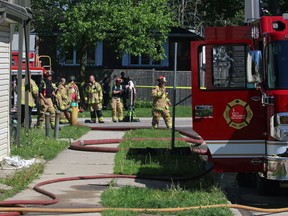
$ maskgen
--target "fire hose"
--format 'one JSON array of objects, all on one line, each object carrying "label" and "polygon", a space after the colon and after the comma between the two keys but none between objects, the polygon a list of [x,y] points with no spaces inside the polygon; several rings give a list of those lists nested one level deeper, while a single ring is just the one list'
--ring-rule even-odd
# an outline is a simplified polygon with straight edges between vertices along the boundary
[{"label": "fire hose", "polygon": [[[194,206],[171,208],[55,208],[27,207],[21,205],[49,205],[58,203],[61,200],[54,194],[41,188],[42,186],[50,184],[68,181],[88,180],[99,179],[117,179],[121,178],[136,179],[144,179],[166,181],[178,181],[196,179],[200,178],[213,170],[212,166],[197,176],[176,177],[170,178],[172,177],[155,176],[151,177],[131,175],[119,175],[113,174],[90,176],[82,176],[61,178],[40,182],[33,187],[34,190],[52,199],[50,200],[12,200],[0,201],[0,212],[7,212],[0,215],[5,216],[11,216],[18,215],[29,212],[54,213],[100,213],[104,211],[111,210],[123,211],[140,212],[174,212],[194,210],[198,209],[217,208],[224,208],[222,207],[242,209],[253,211],[273,213],[284,212],[288,211],[288,208],[268,209],[260,208],[249,206],[234,204],[219,204],[200,206]],[[90,145],[95,145],[117,143],[121,142],[124,139],[104,139],[102,140],[81,140],[71,143],[70,148],[75,150],[105,152],[116,152],[120,149],[111,147],[96,147]],[[182,134],[185,134],[189,138],[177,138],[177,140],[181,140],[199,145],[203,143],[203,139],[191,135],[182,131],[178,131]],[[199,151],[200,154],[209,154],[209,151]],[[93,127],[92,130],[102,130],[102,128]],[[134,138],[134,140],[143,140],[143,138]],[[160,140],[168,140],[165,138],[160,138]],[[118,128],[115,130],[124,130]]]}]

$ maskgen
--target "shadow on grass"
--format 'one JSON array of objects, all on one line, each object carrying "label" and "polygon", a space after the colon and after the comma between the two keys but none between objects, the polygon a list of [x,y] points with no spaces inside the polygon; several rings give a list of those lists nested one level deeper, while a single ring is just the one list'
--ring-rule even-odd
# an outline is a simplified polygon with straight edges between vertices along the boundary
[{"label": "shadow on grass", "polygon": [[212,186],[213,182],[212,178],[208,171],[209,167],[208,165],[207,158],[204,158],[195,153],[191,151],[190,147],[177,147],[173,149],[165,148],[129,148],[126,155],[126,159],[129,160],[134,161],[140,165],[139,169],[138,169],[136,182],[143,184],[147,187],[152,188],[165,188],[170,187],[174,185],[180,186],[182,188],[188,188],[201,189]]}]

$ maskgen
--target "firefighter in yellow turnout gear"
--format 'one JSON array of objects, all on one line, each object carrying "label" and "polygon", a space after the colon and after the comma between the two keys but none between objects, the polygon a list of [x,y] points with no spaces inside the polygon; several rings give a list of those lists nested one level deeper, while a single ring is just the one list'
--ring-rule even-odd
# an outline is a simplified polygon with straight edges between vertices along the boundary
[{"label": "firefighter in yellow turnout gear", "polygon": [[89,83],[86,89],[86,92],[85,103],[88,104],[88,108],[90,112],[91,118],[91,122],[94,123],[96,122],[96,116],[97,114],[99,124],[100,123],[104,123],[102,111],[102,106],[103,94],[101,85],[97,82],[96,83],[95,78],[92,74],[89,78]]},{"label": "firefighter in yellow turnout gear", "polygon": [[[39,92],[38,86],[36,85],[35,81],[31,79],[31,74],[30,77],[30,87],[28,95],[29,116],[29,128],[31,128],[32,120],[32,108],[35,107],[35,100],[37,99]],[[25,117],[25,78],[22,79],[21,97],[21,111],[22,115],[21,116],[21,124],[23,125]]]},{"label": "firefighter in yellow turnout gear", "polygon": [[39,90],[40,102],[40,109],[39,118],[38,127],[43,127],[43,124],[45,120],[45,113],[48,112],[50,113],[50,123],[52,128],[56,127],[55,126],[55,110],[52,99],[55,95],[56,86],[53,82],[52,84],[52,75],[50,71],[49,73],[45,74],[46,80],[42,81]]},{"label": "firefighter in yellow turnout gear", "polygon": [[165,122],[167,128],[172,128],[172,123],[169,108],[170,104],[171,105],[170,101],[168,97],[168,93],[166,91],[165,83],[167,82],[165,77],[164,76],[160,76],[157,80],[159,84],[155,86],[152,91],[153,102],[152,115],[153,113],[152,124],[153,128],[158,128],[160,117],[162,116]]},{"label": "firefighter in yellow turnout gear", "polygon": [[117,122],[117,111],[118,113],[118,121],[121,122],[123,121],[123,105],[121,101],[121,97],[123,92],[124,92],[123,88],[121,84],[122,83],[122,79],[118,78],[116,79],[116,83],[112,88],[112,97],[111,101],[112,115],[112,120],[113,122]]},{"label": "firefighter in yellow turnout gear", "polygon": [[61,78],[61,82],[58,85],[56,96],[56,101],[55,99],[57,109],[61,111],[60,116],[60,120],[58,121],[62,124],[69,123],[70,119],[70,114],[68,111],[68,110],[70,106],[70,102],[68,96],[68,90],[65,85],[66,83],[66,82],[65,78]]}]

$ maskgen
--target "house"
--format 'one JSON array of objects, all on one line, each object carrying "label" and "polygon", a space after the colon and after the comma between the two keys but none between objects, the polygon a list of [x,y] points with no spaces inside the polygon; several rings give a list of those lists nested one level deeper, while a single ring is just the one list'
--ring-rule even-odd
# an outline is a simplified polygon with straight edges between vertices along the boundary
[{"label": "house", "polygon": [[[174,66],[174,42],[178,42],[178,71],[190,71],[190,41],[202,40],[202,37],[180,27],[174,27],[169,34],[167,42],[164,45],[165,54],[166,58],[160,61],[154,61],[148,56],[133,56],[126,54],[119,56],[112,44],[107,41],[102,42],[98,42],[95,48],[88,50],[87,57],[87,62],[86,69],[97,71],[103,70],[126,69],[151,69],[153,68],[157,70],[173,70]],[[80,51],[73,49],[67,50],[64,59],[59,59],[57,55],[57,36],[56,34],[51,36],[44,35],[40,35],[40,40],[39,51],[40,55],[48,55],[51,57],[54,64],[54,68],[55,72],[59,72],[67,74],[79,72],[81,56]]]},{"label": "house", "polygon": [[11,78],[10,73],[11,63],[11,49],[12,33],[16,24],[20,22],[22,26],[22,20],[27,20],[31,18],[31,14],[23,7],[14,3],[14,1],[4,1],[0,0],[0,72],[1,70],[0,77],[0,161],[6,156],[8,156],[10,152],[10,112],[9,114],[11,95],[10,96]]},{"label": "house", "polygon": [[[86,69],[87,75],[94,74],[97,80],[100,81],[104,79],[104,77],[109,77],[113,79],[120,74],[121,71],[125,71],[128,76],[132,76],[137,85],[148,87],[139,95],[142,100],[150,99],[150,93],[149,86],[153,85],[158,75],[163,74],[168,77],[170,81],[170,86],[172,81],[174,66],[174,43],[178,42],[177,67],[179,77],[178,84],[181,86],[191,86],[191,70],[190,41],[202,40],[202,37],[180,27],[171,28],[167,41],[164,45],[165,54],[166,58],[159,61],[155,61],[148,56],[134,56],[126,54],[119,56],[112,44],[107,41],[98,42],[96,47],[87,51],[87,62]],[[68,77],[71,75],[79,76],[81,55],[80,52],[74,49],[67,50],[64,59],[57,58],[57,46],[53,46],[57,40],[57,35],[49,36],[40,36],[39,54],[51,55],[50,56],[54,65],[53,69],[56,75],[56,80],[63,76],[64,77]],[[185,95],[179,96],[179,99],[185,97],[192,92],[188,89],[185,90]],[[187,104],[191,104],[189,100]],[[88,80],[88,75],[86,79]]]}]

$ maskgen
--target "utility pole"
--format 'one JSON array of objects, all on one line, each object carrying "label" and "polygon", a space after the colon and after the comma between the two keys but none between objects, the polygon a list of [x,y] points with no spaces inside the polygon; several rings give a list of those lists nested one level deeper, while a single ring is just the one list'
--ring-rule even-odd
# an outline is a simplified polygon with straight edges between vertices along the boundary
[{"label": "utility pole", "polygon": [[175,147],[175,120],[176,98],[176,93],[177,79],[177,75],[176,77],[177,71],[177,52],[178,46],[177,42],[175,42],[174,49],[175,49],[174,56],[174,75],[173,92],[173,103],[172,120],[172,136],[171,145],[171,149],[172,151]]}]

